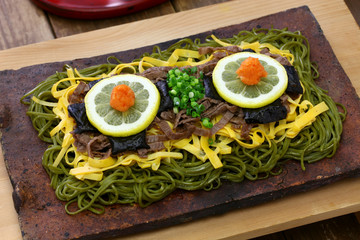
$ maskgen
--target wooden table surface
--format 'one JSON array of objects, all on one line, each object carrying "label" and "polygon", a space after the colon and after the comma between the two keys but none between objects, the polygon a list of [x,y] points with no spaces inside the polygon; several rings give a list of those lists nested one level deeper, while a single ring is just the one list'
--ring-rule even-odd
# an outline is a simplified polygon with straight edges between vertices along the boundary
[{"label": "wooden table surface", "polygon": [[[72,40],[65,37],[77,34],[133,22],[138,22],[145,19],[151,19],[156,17],[194,9],[224,2],[229,2],[226,0],[172,0],[147,10],[129,15],[110,19],[98,20],[80,20],[68,19],[49,14],[38,8],[27,0],[0,0],[0,50],[5,50],[0,52],[0,71],[9,66],[16,68],[16,61],[9,59],[14,62],[6,65],[7,59],[1,57],[23,50],[22,46],[46,41],[59,38],[64,38],[64,42]],[[332,211],[331,214],[320,214],[315,218],[300,220],[293,224],[288,224],[282,227],[268,228],[261,232],[241,236],[257,236],[257,239],[347,239],[360,239],[360,215],[358,205],[353,204],[354,208],[348,208],[344,207],[345,211]],[[2,153],[0,147],[0,168],[1,182],[0,197],[2,201],[0,203],[1,214],[9,212],[14,215],[13,205],[7,189],[10,185],[2,159]],[[5,239],[17,239],[21,238],[21,233],[15,217],[10,219],[0,216],[0,231]],[[360,0],[332,0],[329,2],[334,2],[338,1],[341,6],[346,6],[345,13],[346,18],[351,17],[350,21],[360,24]],[[38,46],[42,49],[46,48],[46,44],[38,45],[31,45],[34,50]],[[357,90],[360,89],[359,82],[354,83],[354,76],[350,76]],[[222,8],[229,8],[230,5],[218,4],[217,7]],[[239,239],[235,236],[225,236],[229,239]],[[327,196],[327,187],[321,190]],[[238,0],[244,4],[250,2],[245,0]],[[354,186],[354,191],[358,191],[358,184]],[[345,184],[351,185],[352,181],[348,180]],[[275,212],[276,204],[271,206]],[[94,56],[94,51],[91,51],[90,56]],[[259,220],[259,224],[265,224],[264,222]],[[320,196],[317,192],[313,197]],[[141,236],[137,239],[147,239]],[[21,59],[19,59],[19,66],[21,66]],[[42,63],[40,59],[35,63]],[[280,229],[286,229],[288,230],[278,231]],[[328,3],[323,0],[322,4]],[[99,49],[99,55],[102,49]],[[195,227],[196,223],[191,226]],[[338,186],[342,186],[343,182]],[[187,228],[191,231],[191,227]]]}]

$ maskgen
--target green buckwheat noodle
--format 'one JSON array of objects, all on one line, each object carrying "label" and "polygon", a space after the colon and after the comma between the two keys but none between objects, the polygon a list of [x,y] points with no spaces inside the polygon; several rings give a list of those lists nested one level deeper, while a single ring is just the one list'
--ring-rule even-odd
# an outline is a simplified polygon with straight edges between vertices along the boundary
[{"label": "green buckwheat noodle", "polygon": [[[31,91],[24,95],[20,102],[30,105],[27,112],[40,139],[49,144],[43,156],[42,163],[51,180],[51,186],[55,191],[57,198],[66,202],[65,210],[69,214],[76,214],[85,210],[98,214],[104,213],[105,206],[115,204],[131,204],[138,203],[140,207],[145,207],[164,198],[176,189],[193,190],[203,189],[208,191],[219,188],[224,181],[239,182],[250,180],[262,179],[282,173],[282,165],[288,160],[297,160],[305,171],[305,163],[310,163],[333,156],[338,148],[342,129],[342,124],[346,116],[346,109],[340,104],[336,103],[328,96],[326,91],[318,87],[314,81],[319,75],[316,64],[310,61],[310,48],[307,39],[299,32],[291,32],[286,29],[255,29],[251,31],[242,31],[230,38],[221,40],[238,46],[242,41],[251,42],[269,43],[280,49],[289,50],[295,57],[294,66],[305,89],[303,99],[308,100],[315,105],[323,101],[330,109],[317,117],[315,122],[305,128],[293,139],[287,138],[277,143],[272,140],[270,145],[267,141],[255,149],[247,149],[240,146],[235,141],[231,143],[232,154],[219,156],[224,166],[215,170],[209,161],[203,162],[188,152],[181,150],[184,157],[180,160],[163,161],[158,170],[154,171],[150,168],[142,169],[136,165],[130,166],[120,166],[104,172],[103,181],[80,180],[69,174],[70,168],[63,159],[57,167],[51,166],[61,149],[63,134],[60,132],[50,137],[50,132],[59,122],[51,108],[26,99],[31,95],[49,102],[56,102],[51,93],[51,88],[53,84],[67,76],[66,72],[58,72],[42,82]],[[149,56],[163,60],[167,60],[173,51],[178,48],[182,48],[196,50],[200,47],[209,46],[215,47],[219,46],[211,37],[207,37],[205,41],[184,39],[163,50],[155,46],[152,53],[147,53],[142,56]],[[82,77],[95,77],[104,73],[108,74],[117,64],[108,63],[79,70]],[[57,89],[67,88],[70,83],[62,82]]]}]

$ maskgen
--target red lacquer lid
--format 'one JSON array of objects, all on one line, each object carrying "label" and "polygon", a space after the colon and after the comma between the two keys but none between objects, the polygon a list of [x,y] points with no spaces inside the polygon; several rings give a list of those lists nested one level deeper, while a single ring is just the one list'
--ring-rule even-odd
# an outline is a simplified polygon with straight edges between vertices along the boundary
[{"label": "red lacquer lid", "polygon": [[36,5],[45,10],[56,15],[70,18],[83,19],[98,19],[109,18],[128,14],[143,10],[155,6],[168,0],[32,0]]}]

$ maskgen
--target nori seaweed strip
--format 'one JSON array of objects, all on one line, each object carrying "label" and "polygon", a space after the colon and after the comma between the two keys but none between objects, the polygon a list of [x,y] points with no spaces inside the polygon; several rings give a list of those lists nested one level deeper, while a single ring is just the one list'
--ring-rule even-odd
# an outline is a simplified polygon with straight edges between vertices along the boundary
[{"label": "nori seaweed strip", "polygon": [[91,124],[87,117],[86,112],[85,103],[75,103],[70,105],[69,104],[68,109],[69,115],[74,119],[76,123],[76,127],[74,131],[74,133],[78,133],[77,134],[88,131],[97,132],[99,131],[92,125]]},{"label": "nori seaweed strip", "polygon": [[213,83],[212,77],[210,76],[205,75],[203,79],[203,81],[205,89],[205,96],[213,99],[225,101],[221,98],[214,86]]},{"label": "nori seaweed strip", "polygon": [[100,80],[95,80],[88,83],[89,89],[90,89],[97,83],[102,80],[104,79],[98,79]]},{"label": "nori seaweed strip", "polygon": [[125,151],[135,151],[138,149],[148,149],[150,148],[148,144],[146,142],[146,130],[144,130],[139,133],[126,137],[114,137],[108,136],[108,138],[111,144],[112,148],[112,154],[115,155]]},{"label": "nori seaweed strip", "polygon": [[303,94],[303,89],[300,83],[299,77],[294,67],[295,66],[291,66],[283,65],[287,73],[288,79],[288,85],[286,91],[286,93],[291,94]]},{"label": "nori seaweed strip", "polygon": [[158,111],[158,115],[162,112],[173,108],[173,101],[169,94],[169,89],[168,85],[166,81],[159,81],[155,83],[156,86],[159,91],[161,99],[160,100],[160,105]]},{"label": "nori seaweed strip", "polygon": [[266,106],[260,108],[254,109],[249,109],[243,108],[245,122],[249,124],[252,123],[257,123],[262,124],[266,123],[275,122],[282,119],[285,119],[287,115],[287,111],[286,107],[281,104],[281,100],[277,99],[272,103]]},{"label": "nori seaweed strip", "polygon": [[247,49],[243,49],[242,52],[250,52],[254,53],[256,52],[252,49],[248,48]]}]

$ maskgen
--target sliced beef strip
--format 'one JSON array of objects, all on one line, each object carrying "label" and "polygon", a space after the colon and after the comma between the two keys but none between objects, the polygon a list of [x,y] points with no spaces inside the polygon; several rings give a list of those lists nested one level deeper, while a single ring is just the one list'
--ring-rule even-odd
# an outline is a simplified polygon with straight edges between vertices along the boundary
[{"label": "sliced beef strip", "polygon": [[242,51],[243,50],[239,47],[234,45],[233,46],[219,47],[200,47],[198,51],[199,51],[199,54],[203,55],[207,54],[211,54],[217,51],[224,51],[230,53],[237,53]]},{"label": "sliced beef strip", "polygon": [[161,119],[166,120],[171,122],[175,122],[176,116],[176,114],[171,110],[167,110],[169,111],[165,111],[161,112],[160,117]]},{"label": "sliced beef strip", "polygon": [[108,138],[105,136],[101,134],[99,135],[94,137],[88,142],[86,147],[87,151],[89,157],[94,158],[104,159],[109,157],[111,155],[112,151],[111,145]]},{"label": "sliced beef strip", "polygon": [[96,80],[89,82],[87,85],[86,83],[81,81],[77,87],[75,88],[74,92],[70,95],[68,100],[70,105],[76,103],[83,103],[84,101],[85,96],[90,89],[97,83],[104,79],[98,79],[100,80]]},{"label": "sliced beef strip", "polygon": [[153,82],[154,83],[158,82],[156,81],[166,80],[168,71],[172,69],[174,67],[163,66],[161,67],[152,67],[147,69],[141,73],[139,73],[139,75],[147,78]]},{"label": "sliced beef strip", "polygon": [[203,64],[198,66],[198,70],[199,72],[203,72],[205,76],[211,76],[214,68],[219,60],[230,55],[244,51],[252,51],[251,49],[249,50],[248,49],[244,50],[237,46],[229,46],[225,47],[202,47],[198,50],[200,54],[213,54],[214,58],[211,60]]},{"label": "sliced beef strip", "polygon": [[86,94],[89,90],[90,89],[88,85],[84,82],[81,81],[77,87],[75,88],[74,92],[70,95],[68,101],[69,99],[69,104],[80,103],[82,103]]},{"label": "sliced beef strip", "polygon": [[149,144],[159,142],[163,142],[169,140],[169,138],[165,135],[147,135],[146,138],[146,142]]},{"label": "sliced beef strip", "polygon": [[220,52],[215,52],[213,53],[214,59],[219,60],[230,55],[228,52],[218,51]]},{"label": "sliced beef strip", "polygon": [[280,100],[282,105],[286,108],[288,114],[290,111],[290,105],[288,101],[289,96],[288,96],[284,94],[279,98]]},{"label": "sliced beef strip", "polygon": [[186,110],[182,109],[184,110],[182,110],[175,115],[175,119],[173,123],[174,123],[174,128],[178,128],[176,127],[178,126],[180,121],[183,116],[186,116]]},{"label": "sliced beef strip", "polygon": [[218,59],[214,59],[212,60],[211,60],[203,64],[198,66],[197,69],[198,67],[198,72],[203,72],[204,75],[208,75],[211,76],[213,71],[215,67],[218,62]]},{"label": "sliced beef strip", "polygon": [[242,125],[241,130],[241,138],[245,139],[246,140],[250,140],[250,135],[249,135],[252,128],[256,126],[256,124],[248,124],[246,123]]},{"label": "sliced beef strip", "polygon": [[107,137],[101,134],[92,132],[84,132],[82,133],[73,133],[73,136],[75,140],[74,145],[77,149],[77,151],[84,153],[87,153],[89,157],[95,158],[104,159],[110,156],[112,152],[112,149],[109,141]]},{"label": "sliced beef strip", "polygon": [[214,135],[216,133],[226,125],[234,115],[234,112],[232,112],[228,110],[223,114],[223,116],[220,120],[220,121],[215,124],[211,129],[211,135]]},{"label": "sliced beef strip", "polygon": [[186,124],[193,124],[200,121],[201,119],[201,117],[194,117],[196,118],[189,116],[187,116],[179,122],[179,125]]},{"label": "sliced beef strip", "polygon": [[223,102],[222,100],[214,99],[215,98],[204,97],[204,98],[199,100],[198,103],[199,104],[205,105],[204,106],[205,108],[205,112],[207,110],[214,105],[217,105],[221,103],[222,102]]},{"label": "sliced beef strip", "polygon": [[286,57],[280,56],[282,55],[270,53],[269,49],[267,48],[265,48],[261,50],[260,53],[271,57],[278,61],[280,64],[284,65],[291,66],[291,64]]},{"label": "sliced beef strip", "polygon": [[216,116],[221,114],[225,114],[227,110],[233,113],[235,113],[238,109],[240,107],[227,103],[228,102],[218,101],[220,102],[216,102],[209,107],[202,113],[202,117],[206,117],[211,119]]},{"label": "sliced beef strip", "polygon": [[75,140],[74,142],[74,146],[78,149],[76,150],[82,153],[86,153],[87,151],[87,145],[90,140],[94,137],[94,133],[93,132],[89,132],[77,133],[72,132],[72,134]]},{"label": "sliced beef strip", "polygon": [[191,136],[195,130],[196,127],[193,125],[189,125],[187,124],[184,129],[180,130],[176,132],[173,131],[167,121],[163,120],[159,118],[155,118],[156,123],[157,123],[160,128],[169,139],[173,140],[177,140],[187,138]]},{"label": "sliced beef strip", "polygon": [[143,149],[138,149],[137,152],[140,157],[147,157],[147,154],[165,149],[165,146],[163,142],[155,142],[153,143],[149,143],[148,146],[149,144],[149,149],[141,148]]},{"label": "sliced beef strip", "polygon": [[179,125],[180,126],[183,126],[185,124],[193,123],[193,124],[200,121],[201,119],[202,118],[198,117],[195,118],[186,114],[186,110],[181,110],[176,116],[174,123],[174,129],[177,129]]},{"label": "sliced beef strip", "polygon": [[233,113],[235,114],[234,115],[229,121],[232,125],[232,127],[236,129],[240,129],[243,124],[246,124],[244,117],[244,114],[242,108],[239,107],[237,111]]},{"label": "sliced beef strip", "polygon": [[198,127],[196,127],[193,133],[194,135],[201,136],[205,136],[210,137],[211,135],[211,129],[206,129]]}]

